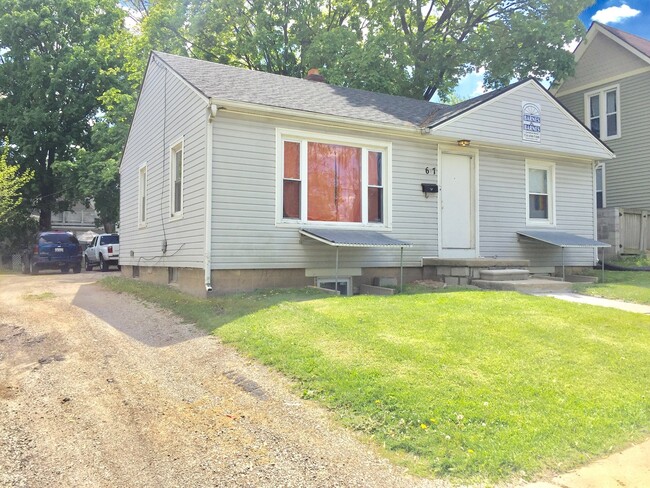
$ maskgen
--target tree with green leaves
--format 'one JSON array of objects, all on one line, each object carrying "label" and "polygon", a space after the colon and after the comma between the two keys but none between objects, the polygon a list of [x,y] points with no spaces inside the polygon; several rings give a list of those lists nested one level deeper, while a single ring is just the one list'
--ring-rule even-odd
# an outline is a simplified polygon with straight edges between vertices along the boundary
[{"label": "tree with green leaves", "polygon": [[0,156],[0,225],[9,221],[13,213],[21,204],[23,200],[22,193],[23,187],[33,178],[34,174],[32,170],[27,170],[21,174],[19,167],[8,163],[8,158],[10,146],[7,139],[5,139]]},{"label": "tree with green leaves", "polygon": [[74,161],[80,148],[88,147],[91,142],[91,128],[101,106],[99,98],[113,84],[115,72],[110,68],[118,68],[112,59],[100,54],[100,41],[121,29],[125,13],[114,0],[1,0],[0,5],[0,121],[0,134],[9,136],[15,148],[16,162],[25,170],[34,170],[33,184],[26,189],[25,196],[40,213],[39,224],[41,229],[49,229],[51,225],[51,213],[68,204],[63,197],[68,196],[77,182],[64,178],[69,172],[57,170],[57,164]]},{"label": "tree with green leaves", "polygon": [[167,45],[169,52],[290,76],[303,76],[310,67],[320,67],[330,83],[428,99],[437,91],[444,97],[451,93],[458,80],[466,73],[483,70],[486,87],[493,88],[508,84],[511,80],[532,76],[538,78],[562,77],[573,70],[573,58],[564,46],[585,33],[578,15],[592,0],[419,0],[222,0],[195,2],[187,0],[159,0],[150,2],[142,13],[142,35],[157,45]]}]

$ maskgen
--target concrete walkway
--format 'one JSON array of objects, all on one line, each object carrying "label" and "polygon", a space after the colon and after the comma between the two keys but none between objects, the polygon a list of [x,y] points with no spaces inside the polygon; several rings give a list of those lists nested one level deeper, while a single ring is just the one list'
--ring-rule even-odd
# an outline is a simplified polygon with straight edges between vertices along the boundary
[{"label": "concrete walkway", "polygon": [[591,464],[572,472],[558,476],[549,481],[538,482],[526,485],[526,488],[650,488],[650,440],[632,447]]},{"label": "concrete walkway", "polygon": [[583,295],[575,293],[533,293],[537,296],[547,296],[567,301],[605,307],[614,308],[630,312],[646,314],[650,314],[650,306],[625,302],[621,301]]},{"label": "concrete walkway", "polygon": [[[558,476],[548,481],[538,482],[526,485],[526,488],[650,488],[650,439],[642,443],[588,465],[569,473]],[[538,296],[547,296],[572,302],[614,308],[635,313],[650,314],[650,306],[631,303],[571,293],[539,293]]]}]

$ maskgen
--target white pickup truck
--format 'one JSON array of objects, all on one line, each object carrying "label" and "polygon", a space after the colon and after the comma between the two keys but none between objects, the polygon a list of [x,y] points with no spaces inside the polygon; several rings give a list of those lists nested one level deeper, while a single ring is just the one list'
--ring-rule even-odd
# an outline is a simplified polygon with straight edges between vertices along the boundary
[{"label": "white pickup truck", "polygon": [[101,234],[94,237],[84,253],[85,267],[86,271],[91,271],[95,266],[99,266],[102,271],[108,271],[110,265],[114,265],[119,267],[118,261],[119,257],[119,234]]}]

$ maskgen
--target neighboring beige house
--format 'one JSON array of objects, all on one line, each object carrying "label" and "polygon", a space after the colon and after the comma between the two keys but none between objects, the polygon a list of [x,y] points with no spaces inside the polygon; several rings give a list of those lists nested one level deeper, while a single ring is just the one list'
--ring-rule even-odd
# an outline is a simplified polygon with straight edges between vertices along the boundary
[{"label": "neighboring beige house", "polygon": [[195,293],[226,292],[267,287],[318,285],[348,293],[383,278],[412,280],[436,276],[457,285],[477,277],[475,266],[514,265],[543,273],[556,273],[561,266],[592,267],[597,259],[594,162],[614,157],[612,152],[535,80],[526,80],[451,107],[408,98],[341,87],[307,79],[292,78],[155,52],[150,58],[120,165],[121,273],[145,280],[174,284]]},{"label": "neighboring beige house", "polygon": [[598,165],[596,199],[598,208],[615,207],[650,209],[650,41],[603,24],[594,22],[575,51],[576,67],[574,76],[561,81],[552,91],[564,106],[606,143],[615,154],[616,158]]},{"label": "neighboring beige house", "polygon": [[88,209],[83,203],[77,203],[71,210],[58,213],[53,213],[51,221],[52,226],[52,230],[59,230],[71,232],[82,242],[90,242],[95,235],[104,231],[96,225],[97,213],[92,205]]}]

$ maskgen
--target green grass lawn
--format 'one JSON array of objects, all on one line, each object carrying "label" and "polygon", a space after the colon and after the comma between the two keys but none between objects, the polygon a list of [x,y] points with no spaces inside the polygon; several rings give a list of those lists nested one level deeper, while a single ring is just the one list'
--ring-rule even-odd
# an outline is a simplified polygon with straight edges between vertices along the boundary
[{"label": "green grass lawn", "polygon": [[445,477],[457,482],[498,481],[521,476],[529,479],[547,471],[564,471],[649,435],[650,426],[650,317],[510,292],[486,292],[466,291],[404,294],[386,297],[331,297],[312,290],[262,292],[205,300],[189,297],[168,288],[111,277],[101,282],[111,289],[128,292],[169,309],[211,331],[240,350],[294,378],[297,392],[330,408],[343,424],[364,434],[395,460],[420,475]]},{"label": "green grass lawn", "polygon": [[[605,271],[605,283],[588,284],[578,283],[573,287],[577,292],[589,295],[630,302],[650,305],[650,272],[638,271]],[[597,274],[600,280],[600,271]]]}]

